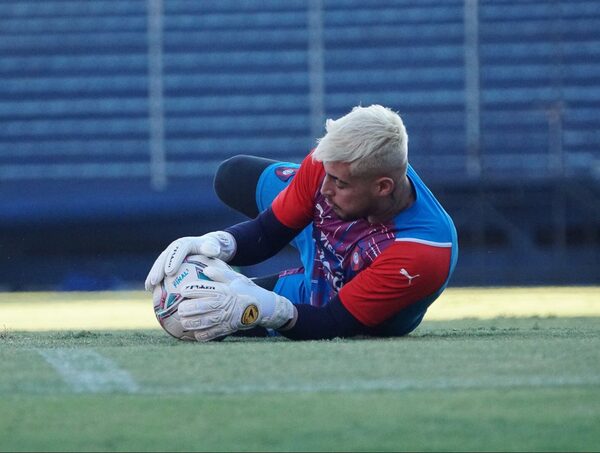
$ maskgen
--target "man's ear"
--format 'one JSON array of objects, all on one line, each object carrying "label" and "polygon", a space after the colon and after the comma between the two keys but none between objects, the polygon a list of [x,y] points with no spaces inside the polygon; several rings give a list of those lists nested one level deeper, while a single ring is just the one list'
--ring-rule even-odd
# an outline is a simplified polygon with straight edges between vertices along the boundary
[{"label": "man's ear", "polygon": [[376,194],[379,196],[387,196],[394,192],[395,188],[395,182],[392,178],[388,177],[381,177],[376,179],[374,185]]}]

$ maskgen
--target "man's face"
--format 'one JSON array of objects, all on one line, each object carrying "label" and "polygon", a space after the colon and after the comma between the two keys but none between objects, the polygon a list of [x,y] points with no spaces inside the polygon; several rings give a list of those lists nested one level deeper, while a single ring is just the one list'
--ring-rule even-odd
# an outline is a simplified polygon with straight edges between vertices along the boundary
[{"label": "man's face", "polygon": [[339,218],[345,221],[350,221],[365,218],[372,213],[375,197],[372,192],[373,183],[372,178],[352,176],[350,172],[350,164],[342,162],[324,162],[325,176],[320,191]]}]

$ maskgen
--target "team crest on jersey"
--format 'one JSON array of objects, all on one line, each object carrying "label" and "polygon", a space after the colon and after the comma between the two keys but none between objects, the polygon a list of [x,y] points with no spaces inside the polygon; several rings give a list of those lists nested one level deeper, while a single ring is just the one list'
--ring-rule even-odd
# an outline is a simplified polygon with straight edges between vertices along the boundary
[{"label": "team crest on jersey", "polygon": [[352,254],[351,259],[351,267],[353,271],[357,271],[361,270],[364,266],[364,262],[360,252],[360,249],[357,247]]},{"label": "team crest on jersey", "polygon": [[278,167],[275,171],[276,176],[281,180],[281,181],[286,182],[296,174],[297,169],[292,167]]}]

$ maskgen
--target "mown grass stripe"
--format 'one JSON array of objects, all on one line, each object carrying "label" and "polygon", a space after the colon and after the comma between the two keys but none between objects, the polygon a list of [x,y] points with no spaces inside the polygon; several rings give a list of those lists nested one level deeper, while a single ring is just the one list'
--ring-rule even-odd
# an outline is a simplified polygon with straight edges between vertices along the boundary
[{"label": "mown grass stripe", "polygon": [[[176,389],[155,389],[149,393],[156,394],[166,393],[172,395],[180,394],[235,395],[303,393],[307,394],[324,393],[353,393],[387,391],[397,391],[420,390],[430,391],[437,390],[469,390],[523,388],[551,388],[581,386],[600,386],[600,377],[594,376],[585,377],[577,376],[540,376],[518,377],[512,377],[475,380],[466,380],[461,378],[432,380],[425,382],[420,382],[415,380],[391,379],[357,380],[330,382],[316,382],[288,384],[283,383],[239,384],[228,386],[219,385],[180,386]],[[140,393],[146,393],[145,389]]]},{"label": "mown grass stripe", "polygon": [[135,393],[139,391],[139,386],[128,372],[122,369],[118,365],[108,358],[91,349],[57,348],[59,349],[38,349],[38,353],[52,366],[74,393],[109,393],[116,392]]},{"label": "mown grass stripe", "polygon": [[[479,378],[448,377],[433,379],[382,378],[376,379],[360,379],[296,382],[274,382],[266,380],[259,383],[253,382],[245,383],[238,381],[221,384],[204,384],[197,381],[187,385],[160,386],[155,383],[136,383],[128,372],[117,367],[112,361],[92,350],[80,351],[72,349],[56,350],[38,350],[39,352],[55,369],[69,386],[66,392],[62,392],[52,389],[51,393],[133,393],[140,395],[172,396],[181,395],[213,395],[232,396],[290,394],[347,393],[351,394],[387,391],[394,391],[496,390],[514,388],[530,388],[534,389],[591,386],[600,386],[600,375],[552,375],[538,374],[526,376],[483,376]],[[38,394],[45,394],[40,388]]]}]

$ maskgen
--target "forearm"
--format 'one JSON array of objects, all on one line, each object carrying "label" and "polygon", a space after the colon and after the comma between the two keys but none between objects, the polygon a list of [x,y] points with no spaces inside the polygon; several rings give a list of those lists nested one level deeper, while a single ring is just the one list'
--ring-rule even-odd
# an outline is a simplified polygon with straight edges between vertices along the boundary
[{"label": "forearm", "polygon": [[347,311],[337,296],[325,306],[321,307],[317,307],[306,304],[301,304],[295,305],[296,311],[295,317],[288,324],[283,326],[279,331],[281,335],[293,340],[314,340],[350,337],[362,334],[367,334],[368,328],[362,324]]},{"label": "forearm", "polygon": [[225,230],[235,237],[237,249],[235,255],[229,262],[232,265],[242,266],[254,264],[261,262],[273,256],[292,240],[301,230],[295,230],[287,227],[277,220],[272,210],[269,208],[261,213],[254,219],[231,226]]}]

